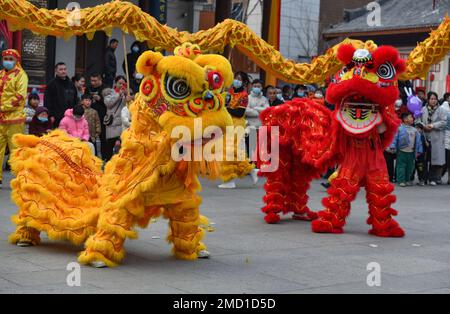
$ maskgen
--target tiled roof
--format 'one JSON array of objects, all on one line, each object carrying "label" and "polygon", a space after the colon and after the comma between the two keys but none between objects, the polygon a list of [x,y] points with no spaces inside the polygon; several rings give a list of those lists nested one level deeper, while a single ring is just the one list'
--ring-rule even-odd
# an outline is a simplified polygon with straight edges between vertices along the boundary
[{"label": "tiled roof", "polygon": [[370,32],[387,30],[408,29],[434,27],[440,24],[442,20],[450,10],[450,0],[435,0],[436,6],[433,11],[433,0],[379,0],[380,6],[381,26],[369,26],[367,22],[367,18],[370,13],[365,7],[354,10],[345,10],[349,20],[333,26],[325,31],[324,34],[340,34],[352,32]]}]

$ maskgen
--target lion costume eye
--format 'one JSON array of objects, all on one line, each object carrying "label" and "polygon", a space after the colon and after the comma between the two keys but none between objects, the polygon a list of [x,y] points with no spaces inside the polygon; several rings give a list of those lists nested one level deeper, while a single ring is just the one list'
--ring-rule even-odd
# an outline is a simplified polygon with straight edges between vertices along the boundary
[{"label": "lion costume eye", "polygon": [[394,78],[396,74],[396,72],[394,67],[390,62],[386,62],[379,66],[379,67],[377,71],[377,75],[382,79],[386,80],[390,80]]},{"label": "lion costume eye", "polygon": [[167,76],[166,79],[165,88],[168,95],[172,98],[177,100],[181,100],[189,96],[191,92],[190,88],[186,80],[184,79],[171,76]]}]

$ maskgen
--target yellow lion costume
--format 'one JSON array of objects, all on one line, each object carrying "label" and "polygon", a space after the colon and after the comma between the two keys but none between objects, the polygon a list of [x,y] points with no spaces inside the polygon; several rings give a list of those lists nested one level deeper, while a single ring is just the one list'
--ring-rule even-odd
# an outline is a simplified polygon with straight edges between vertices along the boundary
[{"label": "yellow lion costume", "polygon": [[[131,127],[122,134],[122,148],[101,171],[101,161],[92,155],[87,145],[57,130],[41,138],[17,134],[14,140],[17,147],[12,156],[11,165],[16,177],[11,183],[13,200],[19,207],[19,213],[11,218],[18,228],[10,237],[10,242],[22,245],[38,245],[40,232],[46,232],[51,239],[64,239],[76,244],[85,243],[85,250],[79,256],[80,263],[114,266],[121,262],[124,257],[124,242],[126,238],[137,238],[137,233],[132,229],[135,225],[146,227],[152,218],[162,215],[169,220],[169,229],[168,241],[172,243],[175,256],[182,259],[196,259],[203,251],[207,255],[206,247],[201,241],[205,232],[200,226],[207,223],[207,219],[199,214],[201,198],[195,194],[201,187],[197,175],[203,175],[214,178],[218,176],[225,180],[247,174],[253,167],[246,161],[235,161],[219,163],[212,161],[175,161],[171,154],[176,138],[171,138],[171,131],[178,126],[188,127],[194,135],[194,118],[201,118],[203,130],[213,126],[221,129],[225,134],[226,127],[232,125],[232,120],[224,105],[224,88],[232,85],[233,75],[230,63],[220,55],[202,55],[199,46],[186,43],[176,49],[173,56],[165,57],[159,53],[148,51],[141,56],[136,65],[138,72],[144,75],[140,90],[130,108],[132,119]],[[208,143],[206,138],[193,138],[196,142]]]}]

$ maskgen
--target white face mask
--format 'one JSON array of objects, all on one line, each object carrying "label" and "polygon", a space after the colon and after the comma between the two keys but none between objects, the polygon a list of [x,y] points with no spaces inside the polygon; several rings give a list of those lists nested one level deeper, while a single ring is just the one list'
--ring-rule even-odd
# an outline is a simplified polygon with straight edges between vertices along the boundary
[{"label": "white face mask", "polygon": [[135,75],[135,79],[140,80],[142,80],[144,76],[144,75],[140,73],[136,73]]},{"label": "white face mask", "polygon": [[395,108],[398,109],[402,106],[403,103],[401,99],[397,99],[395,102]]},{"label": "white face mask", "polygon": [[320,93],[316,93],[315,96],[315,98],[323,98],[323,95]]}]

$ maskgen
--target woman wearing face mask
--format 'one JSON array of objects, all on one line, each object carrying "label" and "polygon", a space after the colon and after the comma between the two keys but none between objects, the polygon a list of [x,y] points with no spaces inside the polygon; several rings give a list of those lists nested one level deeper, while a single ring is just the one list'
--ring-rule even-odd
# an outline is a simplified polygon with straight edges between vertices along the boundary
[{"label": "woman wearing face mask", "polygon": [[428,179],[430,185],[434,186],[441,183],[442,169],[445,162],[445,131],[447,123],[447,114],[445,109],[438,105],[438,95],[434,92],[428,92],[427,103],[422,109],[421,125],[422,123],[426,139],[429,144],[427,151],[427,162],[429,166],[429,172]]},{"label": "woman wearing face mask", "polygon": [[302,85],[296,85],[294,91],[294,93],[292,98],[305,98],[309,95],[307,95],[307,90],[306,86]]},{"label": "woman wearing face mask", "polygon": [[13,148],[12,138],[16,134],[23,133],[26,117],[24,109],[27,97],[28,78],[25,72],[20,65],[20,56],[19,52],[13,49],[9,49],[2,52],[2,62],[3,68],[0,72],[0,189],[2,184],[3,166],[4,157],[7,145],[11,152]]},{"label": "woman wearing face mask", "polygon": [[[247,119],[248,125],[248,130],[249,136],[246,137],[246,141],[247,153],[250,157],[250,152],[256,149],[250,146],[250,138],[256,138],[258,134],[258,130],[262,123],[259,117],[262,111],[269,107],[268,99],[263,95],[262,88],[263,84],[261,80],[256,79],[252,82],[252,86],[248,97],[249,101],[246,110],[245,114]],[[253,169],[251,173],[252,179],[254,184],[257,184],[258,180],[258,169]],[[251,141],[256,143],[258,141]]]},{"label": "woman wearing face mask", "polygon": [[[140,42],[136,41],[134,42],[133,42],[130,48],[131,52],[127,54],[128,70],[129,75],[132,76],[134,72],[135,74],[137,60],[142,53],[144,49],[141,49],[141,45]],[[124,73],[126,73],[126,70],[125,61],[124,59],[122,66]],[[132,79],[130,76],[130,80]]]},{"label": "woman wearing face mask", "polygon": [[[246,73],[242,72],[236,72],[234,78],[233,85],[229,90],[226,105],[228,111],[232,118],[234,127],[239,127],[246,128],[247,122],[245,117],[246,109],[248,105],[248,98],[247,87],[250,82],[250,78]],[[218,186],[222,188],[232,189],[236,187],[235,180],[231,180]]]}]

